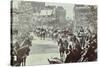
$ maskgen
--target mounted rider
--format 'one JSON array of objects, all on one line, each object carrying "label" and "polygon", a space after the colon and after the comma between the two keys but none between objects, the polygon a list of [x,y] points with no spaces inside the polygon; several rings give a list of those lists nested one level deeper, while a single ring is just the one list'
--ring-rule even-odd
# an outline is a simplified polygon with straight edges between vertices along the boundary
[{"label": "mounted rider", "polygon": [[78,34],[78,35],[80,42],[81,48],[84,49],[85,43],[85,38],[86,38],[83,27],[81,26],[80,30]]}]

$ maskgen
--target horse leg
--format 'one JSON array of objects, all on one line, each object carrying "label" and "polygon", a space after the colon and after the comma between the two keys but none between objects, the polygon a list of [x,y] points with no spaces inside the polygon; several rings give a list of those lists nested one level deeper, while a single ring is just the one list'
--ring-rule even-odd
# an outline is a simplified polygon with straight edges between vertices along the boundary
[{"label": "horse leg", "polygon": [[60,58],[63,63],[64,61],[64,52],[60,51]]},{"label": "horse leg", "polygon": [[44,33],[44,41],[46,37],[46,36]]},{"label": "horse leg", "polygon": [[25,63],[26,57],[23,57],[22,60],[21,64],[22,62],[22,66],[25,66]]},{"label": "horse leg", "polygon": [[62,55],[61,51],[60,53],[60,58],[63,63]]},{"label": "horse leg", "polygon": [[26,64],[26,57],[25,57],[23,62],[25,67]]},{"label": "horse leg", "polygon": [[24,66],[23,61],[24,61],[23,57],[21,62],[22,66]]},{"label": "horse leg", "polygon": [[21,66],[21,58],[17,57],[16,66]]}]

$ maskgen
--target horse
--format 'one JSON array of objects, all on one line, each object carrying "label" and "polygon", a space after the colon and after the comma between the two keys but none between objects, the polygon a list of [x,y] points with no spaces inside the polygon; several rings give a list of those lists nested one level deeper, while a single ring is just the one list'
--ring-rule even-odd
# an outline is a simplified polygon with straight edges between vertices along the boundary
[{"label": "horse", "polygon": [[82,50],[79,43],[78,39],[74,36],[71,38],[71,46],[69,43],[68,47],[67,51],[69,52],[66,53],[67,55],[64,63],[76,62],[80,59],[81,55],[81,52]]},{"label": "horse", "polygon": [[26,57],[29,55],[30,49],[28,46],[24,46],[20,48],[17,50],[17,61],[18,65],[16,66],[20,66],[22,62],[22,66],[25,66],[26,64]]},{"label": "horse", "polygon": [[45,39],[46,35],[46,30],[42,29],[40,35],[41,39]]},{"label": "horse", "polygon": [[67,40],[64,40],[64,41],[60,38],[58,41],[59,50],[60,54],[61,61],[64,62],[65,54],[63,53],[67,52],[66,49],[68,47],[68,43]]},{"label": "horse", "polygon": [[17,60],[16,58],[16,64],[14,65],[19,66],[21,66],[21,63],[23,67],[24,66],[26,65],[26,57],[29,55],[30,49],[29,47],[32,46],[31,41],[29,39],[25,39],[21,44],[20,48],[16,50],[16,56]]}]

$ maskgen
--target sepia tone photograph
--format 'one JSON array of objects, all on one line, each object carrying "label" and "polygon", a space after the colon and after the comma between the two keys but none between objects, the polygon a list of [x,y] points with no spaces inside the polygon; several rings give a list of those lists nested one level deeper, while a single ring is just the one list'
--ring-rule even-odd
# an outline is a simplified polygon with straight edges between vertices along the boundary
[{"label": "sepia tone photograph", "polygon": [[14,66],[29,66],[40,65],[59,64],[75,63],[86,62],[92,62],[97,61],[97,52],[98,54],[97,47],[97,6],[95,5],[74,4],[66,3],[62,3],[44,2],[28,1],[12,0],[11,3],[11,52],[11,65]]}]

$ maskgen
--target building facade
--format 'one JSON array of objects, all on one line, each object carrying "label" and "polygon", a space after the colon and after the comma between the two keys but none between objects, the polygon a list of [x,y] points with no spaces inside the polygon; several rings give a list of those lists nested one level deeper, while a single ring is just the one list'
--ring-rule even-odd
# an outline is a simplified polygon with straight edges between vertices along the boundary
[{"label": "building facade", "polygon": [[[85,28],[89,28],[89,29],[93,30],[98,28],[96,28],[97,27],[97,19],[96,18],[97,18],[97,14],[96,13],[97,13],[97,9],[96,6],[91,6],[91,5],[76,5],[74,7],[75,16],[74,17],[75,18],[75,25],[74,25],[76,30],[80,28],[81,25],[85,29]],[[93,12],[91,8],[93,7],[94,10],[95,10],[94,13]],[[94,24],[95,26],[93,26]],[[94,13],[95,13],[95,14]]]}]

